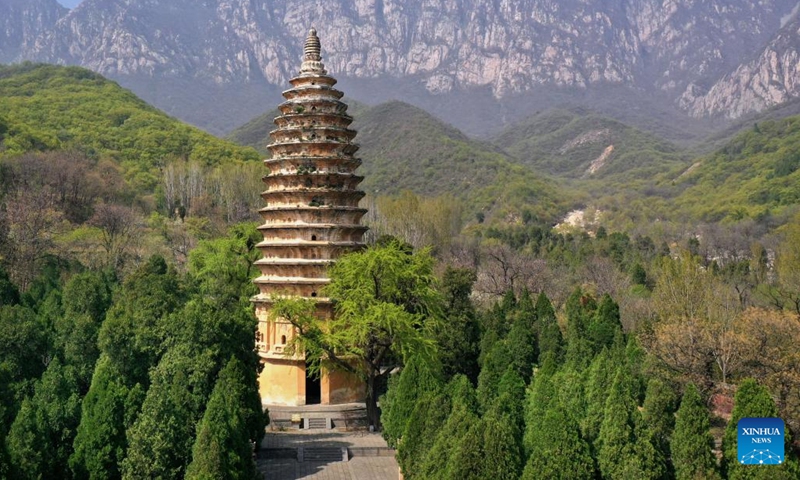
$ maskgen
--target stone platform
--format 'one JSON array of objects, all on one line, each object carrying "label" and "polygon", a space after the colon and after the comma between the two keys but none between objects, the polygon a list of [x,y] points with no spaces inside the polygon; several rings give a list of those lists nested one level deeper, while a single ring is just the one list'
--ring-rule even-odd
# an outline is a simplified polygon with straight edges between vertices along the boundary
[{"label": "stone platform", "polygon": [[313,479],[318,480],[395,480],[399,479],[398,466],[394,457],[394,450],[390,449],[379,433],[323,431],[312,429],[305,429],[279,432],[268,431],[259,450],[257,460],[259,471],[271,480]]},{"label": "stone platform", "polygon": [[350,431],[366,431],[369,424],[366,413],[365,403],[351,403],[335,405],[316,405],[294,406],[265,405],[269,412],[270,422],[268,431],[328,431],[333,430],[341,432]]}]

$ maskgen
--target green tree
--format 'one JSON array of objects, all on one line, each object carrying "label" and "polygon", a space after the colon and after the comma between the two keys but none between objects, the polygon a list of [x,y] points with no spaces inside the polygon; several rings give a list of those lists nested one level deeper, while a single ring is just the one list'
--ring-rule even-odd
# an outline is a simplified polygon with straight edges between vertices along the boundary
[{"label": "green tree", "polygon": [[530,446],[530,453],[521,478],[525,480],[534,480],[548,478],[568,480],[588,480],[594,478],[595,470],[588,443],[582,438],[576,419],[565,413],[559,402],[554,402],[546,411],[540,422],[540,427]]},{"label": "green tree", "polygon": [[581,421],[582,432],[585,438],[593,443],[599,434],[605,412],[605,403],[612,384],[614,379],[614,365],[611,358],[611,354],[606,350],[604,350],[595,357],[586,373],[587,377],[586,382],[586,415]]},{"label": "green tree", "polygon": [[713,438],[710,432],[710,423],[707,408],[694,384],[688,384],[675,418],[675,430],[670,442],[672,459],[676,478],[680,480],[691,480],[699,478],[714,478],[716,474],[716,459],[713,452]]},{"label": "green tree", "polygon": [[6,270],[0,265],[0,307],[5,306],[11,306],[19,303],[20,299],[19,291],[15,284],[11,280]]},{"label": "green tree", "polygon": [[70,467],[76,478],[88,478],[92,480],[111,480],[121,478],[120,464],[126,455],[127,443],[126,431],[132,424],[144,399],[144,391],[139,384],[131,388],[121,382],[122,378],[107,356],[103,355],[99,360],[88,392],[83,401],[81,418],[74,444],[74,452],[69,460]]},{"label": "green tree", "polygon": [[431,329],[438,348],[445,378],[449,378],[458,373],[462,373],[468,376],[473,382],[477,382],[477,378],[479,371],[478,359],[480,340],[480,325],[475,308],[470,298],[473,285],[476,280],[476,273],[471,269],[455,268],[448,266],[443,276],[441,288],[443,292],[445,321],[434,323]]},{"label": "green tree", "polygon": [[[482,480],[490,478],[511,478],[509,477],[492,477],[486,476],[486,463],[491,460],[485,457],[484,444],[486,426],[483,421],[477,420],[468,426],[466,433],[455,443],[453,452],[449,457],[445,473],[441,478],[448,480]],[[494,459],[491,463],[497,463],[506,457],[501,453],[501,459]]]},{"label": "green tree", "polygon": [[253,447],[249,422],[253,420],[247,405],[252,405],[254,400],[260,403],[260,397],[252,398],[254,392],[248,388],[249,370],[233,356],[220,374],[210,398],[202,420],[198,426],[198,434],[192,450],[192,461],[187,468],[186,479],[237,479],[250,480],[258,478],[253,457]]},{"label": "green tree", "polygon": [[485,358],[478,379],[477,393],[479,401],[484,411],[488,410],[498,393],[498,386],[502,376],[509,366],[513,367],[511,353],[508,348],[506,341],[501,341],[494,344],[493,348]]},{"label": "green tree", "polygon": [[425,323],[439,320],[441,316],[441,298],[435,287],[432,258],[426,250],[410,253],[394,240],[385,245],[376,245],[363,251],[343,256],[329,271],[331,281],[325,292],[335,303],[335,317],[331,320],[320,320],[314,316],[315,306],[311,301],[296,299],[280,299],[274,305],[272,314],[289,322],[297,329],[297,335],[290,341],[288,351],[303,351],[312,371],[319,373],[322,368],[343,370],[359,378],[366,386],[366,402],[368,418],[373,425],[381,426],[377,403],[378,385],[390,372],[386,364],[408,360],[412,354],[433,356],[436,346],[423,331]]},{"label": "green tree", "polygon": [[675,424],[675,406],[676,400],[674,390],[659,379],[651,378],[648,382],[641,413],[642,423],[650,430],[653,444],[662,458],[669,458],[669,440]]},{"label": "green tree", "polygon": [[520,476],[524,462],[521,449],[520,427],[512,416],[504,412],[502,406],[498,403],[483,417],[483,439],[478,440],[482,447],[483,459],[481,470],[482,476],[479,478],[516,480]]},{"label": "green tree", "polygon": [[622,368],[617,371],[605,404],[604,415],[597,440],[597,459],[600,470],[604,478],[613,479],[619,479],[626,478],[625,474],[628,470],[628,463],[635,459],[634,446],[635,442],[633,414],[636,404],[630,393],[630,375]]},{"label": "green tree", "polygon": [[402,440],[397,447],[397,459],[404,476],[408,479],[421,478],[420,471],[427,458],[428,454],[432,447],[437,435],[447,420],[450,410],[450,400],[443,388],[436,392],[429,392],[422,395],[417,401],[402,434]]},{"label": "green tree", "polygon": [[604,294],[588,326],[588,335],[593,347],[593,352],[598,352],[604,348],[610,348],[614,341],[615,336],[622,330],[620,319],[619,307],[608,294]]},{"label": "green tree", "polygon": [[782,465],[766,468],[755,465],[743,465],[738,462],[737,447],[737,432],[739,420],[743,418],[778,417],[778,411],[774,401],[765,387],[761,386],[754,379],[746,379],[739,384],[734,400],[734,408],[724,434],[722,448],[723,452],[722,465],[723,475],[732,480],[757,479],[773,479],[780,480],[794,478],[798,478],[800,474],[797,461],[792,454],[791,437],[788,431],[785,432],[785,460]]},{"label": "green tree", "polygon": [[24,401],[6,439],[12,467],[12,476],[16,478],[71,478],[71,473],[68,467],[68,460],[72,452],[72,446],[80,418],[80,399],[75,372],[69,367],[62,366],[58,359],[54,359],[48,366],[41,379],[36,385],[33,397]]},{"label": "green tree", "polygon": [[506,342],[511,359],[511,363],[526,383],[530,382],[533,371],[533,366],[536,361],[537,354],[536,349],[536,331],[538,324],[536,320],[536,310],[527,289],[523,291],[514,314],[514,322],[506,338]]},{"label": "green tree", "polygon": [[390,378],[388,391],[381,401],[382,411],[381,420],[383,427],[383,436],[389,445],[394,448],[397,444],[406,428],[406,424],[412,419],[411,415],[420,398],[429,393],[435,392],[443,387],[441,376],[441,369],[436,360],[419,356],[412,356],[406,364],[399,375]]},{"label": "green tree", "polygon": [[538,323],[538,362],[540,365],[544,363],[546,357],[551,357],[556,363],[560,363],[564,353],[564,340],[559,326],[557,322],[555,312],[550,301],[544,293],[540,293],[535,306]]},{"label": "green tree", "polygon": [[448,384],[446,389],[450,397],[451,409],[444,426],[439,430],[424,462],[421,466],[419,478],[432,480],[446,478],[449,463],[457,447],[462,444],[470,427],[474,424],[479,422],[477,415],[477,400],[474,389],[467,378],[462,375],[456,375]]},{"label": "green tree", "polygon": [[568,298],[565,304],[565,309],[567,316],[567,345],[566,362],[574,368],[580,371],[589,365],[593,355],[592,344],[589,335],[589,328],[597,307],[594,298],[578,287]]},{"label": "green tree", "polygon": [[177,479],[183,477],[190,459],[198,421],[211,393],[216,366],[211,353],[194,346],[179,344],[168,351],[153,371],[151,385],[147,393],[140,413],[135,422],[127,431],[128,446],[127,455],[121,465],[122,479],[149,478]]}]

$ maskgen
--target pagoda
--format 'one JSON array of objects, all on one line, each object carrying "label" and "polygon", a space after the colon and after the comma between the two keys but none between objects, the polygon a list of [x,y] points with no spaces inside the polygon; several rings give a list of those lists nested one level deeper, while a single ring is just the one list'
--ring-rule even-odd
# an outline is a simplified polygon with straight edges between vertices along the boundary
[{"label": "pagoda", "polygon": [[289,295],[315,300],[318,318],[331,319],[334,313],[331,301],[324,297],[323,287],[330,282],[326,269],[341,255],[363,248],[363,236],[367,228],[359,223],[366,210],[357,206],[364,193],[357,188],[363,177],[354,174],[361,161],[354,156],[359,147],[353,141],[357,131],[348,128],[353,119],[346,113],[347,105],[340,100],[344,93],[334,88],[336,80],[327,74],[320,56],[320,43],[315,30],[311,28],[305,42],[303,60],[299,75],[289,81],[293,87],[282,93],[286,101],[279,106],[280,114],[274,121],[277,128],[269,133],[272,141],[268,148],[273,157],[264,161],[269,171],[263,178],[267,188],[261,195],[266,205],[259,211],[264,223],[259,227],[264,239],[257,246],[263,257],[255,263],[261,274],[255,281],[260,291],[253,299],[258,320],[256,345],[263,367],[259,379],[262,404],[269,405],[337,404],[363,401],[363,385],[348,373],[326,370],[318,378],[308,374],[302,351],[290,356],[285,350],[296,330],[287,322],[271,318],[270,312],[273,300]]}]

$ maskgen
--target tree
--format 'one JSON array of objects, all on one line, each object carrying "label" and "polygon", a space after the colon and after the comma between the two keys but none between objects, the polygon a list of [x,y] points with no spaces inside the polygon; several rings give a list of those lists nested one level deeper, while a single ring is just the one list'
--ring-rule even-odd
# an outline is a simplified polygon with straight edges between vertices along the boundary
[{"label": "tree", "polygon": [[125,457],[128,444],[126,430],[131,427],[144,399],[144,391],[139,383],[131,388],[123,383],[123,379],[107,356],[103,355],[98,361],[89,390],[83,401],[81,418],[74,444],[74,452],[69,460],[70,467],[76,478],[88,478],[94,480],[109,480],[121,478],[120,464]]},{"label": "tree", "polygon": [[422,395],[417,401],[402,434],[402,440],[397,447],[397,459],[404,476],[410,480],[414,478],[420,478],[420,471],[426,460],[429,452],[432,448],[437,435],[447,420],[450,412],[450,399],[443,388],[436,392],[429,392]]},{"label": "tree", "polygon": [[694,384],[688,384],[675,418],[675,430],[670,442],[673,466],[677,480],[690,480],[698,478],[714,478],[716,474],[716,459],[713,453],[713,438],[710,432],[710,423],[707,408]]},{"label": "tree", "polygon": [[19,289],[14,285],[5,269],[0,265],[0,307],[5,306],[11,306],[20,302]]},{"label": "tree", "polygon": [[622,330],[620,319],[619,307],[608,294],[604,294],[588,326],[588,335],[592,343],[594,352],[598,352],[604,348],[610,348],[613,343],[615,335]]},{"label": "tree", "polygon": [[722,448],[723,452],[722,465],[723,475],[732,480],[757,479],[773,479],[780,480],[800,477],[800,468],[792,453],[791,442],[791,437],[788,431],[785,432],[785,460],[783,464],[778,466],[771,466],[767,469],[757,466],[740,464],[738,460],[737,447],[737,432],[739,420],[743,418],[778,417],[778,410],[767,389],[760,385],[754,379],[745,379],[739,385],[734,400],[734,408],[724,434]]},{"label": "tree", "polygon": [[121,464],[122,479],[147,478],[177,479],[183,477],[190,460],[198,422],[211,392],[215,370],[215,365],[208,351],[196,351],[194,346],[182,344],[169,350],[162,358],[152,373],[152,384],[147,393],[139,415],[127,432],[128,445],[127,456]]},{"label": "tree", "polygon": [[314,316],[315,306],[311,300],[281,298],[273,305],[272,314],[292,324],[296,329],[296,334],[288,344],[288,353],[303,352],[313,373],[319,373],[323,368],[341,370],[353,374],[366,384],[366,401],[368,418],[373,425],[381,426],[377,403],[378,385],[391,371],[387,364],[408,360],[412,354],[432,356],[436,346],[423,330],[425,322],[436,321],[441,317],[441,298],[435,287],[432,258],[426,249],[411,254],[396,240],[383,245],[379,245],[341,257],[329,271],[331,282],[326,289],[327,294],[335,303],[335,317],[331,320],[320,320]]},{"label": "tree", "polygon": [[71,368],[63,366],[56,358],[50,364],[36,386],[33,397],[24,401],[8,435],[7,445],[15,478],[69,478],[68,458],[72,453],[72,446],[80,418],[80,400],[76,378]]},{"label": "tree", "polygon": [[543,364],[546,357],[551,357],[555,362],[559,363],[562,359],[564,347],[564,340],[559,326],[557,322],[554,310],[550,301],[544,293],[540,293],[537,299],[535,308],[538,321],[538,345],[539,349],[538,358],[538,364]]},{"label": "tree", "polygon": [[582,424],[581,429],[585,438],[591,442],[597,438],[603,421],[605,409],[605,404],[610,389],[614,379],[614,369],[610,354],[606,349],[594,358],[587,372],[586,389],[586,414],[584,418],[580,420]]},{"label": "tree", "polygon": [[489,354],[484,357],[484,361],[478,378],[477,395],[483,411],[487,411],[489,407],[494,401],[498,393],[498,386],[501,378],[509,366],[512,366],[512,358],[505,340],[495,343]]},{"label": "tree", "polygon": [[546,411],[537,434],[533,440],[529,457],[521,478],[525,480],[534,480],[546,478],[559,478],[565,480],[588,480],[594,478],[595,472],[594,463],[590,453],[589,446],[581,436],[579,427],[576,420],[565,413],[559,402],[554,402]]},{"label": "tree", "polygon": [[[445,474],[441,477],[445,480],[482,480],[486,478],[514,478],[512,477],[491,477],[485,476],[486,464],[489,460],[484,458],[484,448],[483,444],[486,426],[483,421],[478,420],[469,425],[465,434],[459,438],[452,453],[449,458]],[[492,460],[493,465],[504,460],[501,451],[501,458]]]},{"label": "tree", "polygon": [[[253,459],[253,439],[250,434],[252,429],[248,422],[254,421],[252,413],[246,406],[255,403],[260,404],[260,399],[255,392],[247,388],[250,373],[245,365],[233,356],[220,374],[210,398],[202,420],[198,426],[197,438],[192,449],[192,461],[188,466],[185,479],[213,479],[222,478],[234,480],[253,480],[258,477]],[[256,417],[255,421],[263,426],[263,421],[259,422]]]},{"label": "tree", "polygon": [[676,399],[673,389],[657,378],[651,378],[648,382],[641,414],[643,425],[649,429],[653,443],[662,458],[669,458],[669,439],[672,433],[675,421],[675,407]]},{"label": "tree", "polygon": [[434,359],[429,359],[414,355],[405,365],[399,376],[390,377],[388,391],[381,401],[382,411],[381,420],[383,427],[383,436],[391,447],[395,447],[405,431],[408,422],[413,418],[411,414],[420,399],[427,394],[435,392],[442,388],[441,369]]},{"label": "tree", "polygon": [[530,381],[533,371],[533,367],[537,357],[536,346],[536,332],[535,309],[526,290],[524,291],[520,301],[515,312],[515,320],[506,338],[506,342],[513,366],[526,383]]},{"label": "tree", "polygon": [[458,373],[463,373],[476,383],[479,371],[478,360],[480,336],[480,326],[475,309],[470,298],[472,287],[477,277],[473,270],[448,266],[443,276],[441,287],[443,292],[444,302],[445,321],[435,323],[431,329],[433,337],[437,344],[445,378],[449,378]]},{"label": "tree", "polygon": [[521,443],[519,436],[520,426],[515,422],[515,418],[503,411],[503,407],[499,402],[483,417],[483,439],[478,441],[482,445],[483,459],[481,470],[482,476],[479,478],[517,480],[522,470],[524,460],[522,456]]},{"label": "tree", "polygon": [[635,459],[634,445],[635,441],[633,415],[636,405],[630,391],[630,385],[631,379],[625,369],[621,368],[617,372],[605,403],[604,417],[601,425],[597,442],[599,446],[597,458],[600,470],[604,478],[615,479],[625,478],[624,474],[628,468],[627,463]]}]

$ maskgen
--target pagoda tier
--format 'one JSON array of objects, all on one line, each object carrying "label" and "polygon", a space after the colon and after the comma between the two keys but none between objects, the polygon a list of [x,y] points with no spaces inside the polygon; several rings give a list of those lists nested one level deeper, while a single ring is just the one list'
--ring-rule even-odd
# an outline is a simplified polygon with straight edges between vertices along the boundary
[{"label": "pagoda tier", "polygon": [[[265,368],[260,375],[260,387],[263,403],[297,405],[313,402],[313,380],[308,377],[302,351],[287,356],[286,346],[296,332],[290,323],[269,314],[274,300],[288,296],[316,299],[318,317],[325,320],[333,317],[333,305],[324,295],[324,287],[329,283],[328,268],[342,255],[363,248],[363,235],[367,228],[359,223],[366,211],[358,205],[365,194],[357,188],[363,178],[354,172],[362,162],[354,156],[359,147],[353,141],[357,131],[348,128],[354,119],[346,113],[347,105],[340,101],[344,93],[334,88],[336,80],[327,74],[321,61],[319,41],[313,28],[305,43],[303,64],[299,75],[290,81],[292,88],[282,93],[286,101],[279,106],[280,115],[275,119],[276,129],[270,132],[271,144],[267,147],[273,157],[264,161],[269,173],[262,178],[265,188],[261,195],[266,205],[258,211],[264,222],[258,227],[264,238],[257,246],[263,257],[254,263],[261,273],[254,281],[260,292],[253,298],[259,322],[256,346]],[[321,403],[341,403],[359,401],[363,394],[363,385],[342,374],[328,371],[317,383]]]}]

